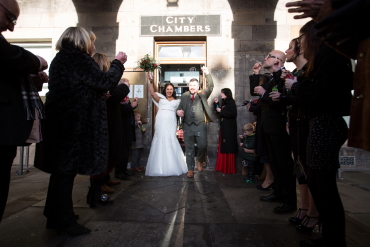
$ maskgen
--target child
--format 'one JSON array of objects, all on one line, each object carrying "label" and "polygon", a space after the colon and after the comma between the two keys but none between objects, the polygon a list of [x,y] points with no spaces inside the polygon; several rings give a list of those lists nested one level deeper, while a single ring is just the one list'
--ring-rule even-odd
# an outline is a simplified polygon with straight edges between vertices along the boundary
[{"label": "child", "polygon": [[140,166],[140,160],[142,152],[144,147],[143,142],[143,137],[146,130],[142,124],[141,119],[141,115],[140,113],[135,111],[134,113],[134,117],[135,123],[134,122],[136,140],[133,144],[132,149],[133,149],[131,166],[132,170],[139,172],[140,172],[146,169],[145,168]]},{"label": "child", "polygon": [[253,178],[254,174],[254,170],[256,161],[256,157],[254,156],[255,150],[256,141],[255,140],[254,126],[252,123],[248,123],[242,127],[243,133],[245,135],[239,135],[240,140],[240,144],[243,148],[243,160],[244,158],[243,164],[247,164],[248,170],[248,176],[249,177],[245,178],[244,182],[249,183],[254,183]]}]

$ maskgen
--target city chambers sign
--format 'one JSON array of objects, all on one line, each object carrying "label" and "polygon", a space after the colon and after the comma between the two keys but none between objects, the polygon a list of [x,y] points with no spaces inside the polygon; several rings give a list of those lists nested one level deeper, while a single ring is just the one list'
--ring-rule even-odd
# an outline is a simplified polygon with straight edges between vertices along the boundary
[{"label": "city chambers sign", "polygon": [[221,35],[220,20],[220,15],[184,15],[182,16],[141,16],[141,36],[196,36]]}]

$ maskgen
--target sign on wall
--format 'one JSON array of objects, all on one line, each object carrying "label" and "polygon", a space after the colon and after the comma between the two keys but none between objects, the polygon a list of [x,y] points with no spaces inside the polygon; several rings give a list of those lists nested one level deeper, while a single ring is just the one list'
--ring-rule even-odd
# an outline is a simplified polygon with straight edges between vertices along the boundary
[{"label": "sign on wall", "polygon": [[217,35],[221,35],[220,20],[220,15],[185,15],[181,16],[141,16],[141,36],[200,36]]}]

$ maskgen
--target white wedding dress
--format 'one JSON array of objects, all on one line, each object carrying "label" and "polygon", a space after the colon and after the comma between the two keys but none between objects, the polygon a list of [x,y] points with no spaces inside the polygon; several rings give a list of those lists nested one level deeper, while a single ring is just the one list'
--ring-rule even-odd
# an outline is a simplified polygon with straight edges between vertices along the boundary
[{"label": "white wedding dress", "polygon": [[168,101],[162,94],[156,93],[160,98],[159,103],[153,101],[159,108],[157,115],[156,114],[155,132],[152,143],[145,174],[147,176],[178,176],[188,172],[182,149],[176,136],[176,129],[177,125],[176,114],[176,110],[181,100],[176,100]]}]

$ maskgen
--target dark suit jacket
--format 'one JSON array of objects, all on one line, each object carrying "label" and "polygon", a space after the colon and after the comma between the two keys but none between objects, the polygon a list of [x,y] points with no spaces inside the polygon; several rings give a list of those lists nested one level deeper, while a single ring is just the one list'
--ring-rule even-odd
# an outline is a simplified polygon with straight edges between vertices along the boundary
[{"label": "dark suit jacket", "polygon": [[250,78],[251,96],[259,96],[253,93],[254,87],[259,85],[260,80],[264,80],[262,86],[266,91],[260,100],[261,102],[261,121],[263,130],[265,134],[282,134],[286,133],[286,105],[280,101],[274,101],[269,97],[269,93],[271,92],[273,87],[276,85],[278,86],[279,92],[283,93],[284,83],[280,78],[281,70],[273,73],[273,78],[271,81],[269,76],[265,75],[251,75]]},{"label": "dark suit jacket", "polygon": [[26,121],[26,114],[21,95],[21,89],[20,85],[22,81],[27,80],[27,77],[31,74],[37,74],[40,66],[40,61],[36,56],[22,48],[8,43],[0,33],[0,117],[0,145],[23,145],[30,135],[33,121]]}]

